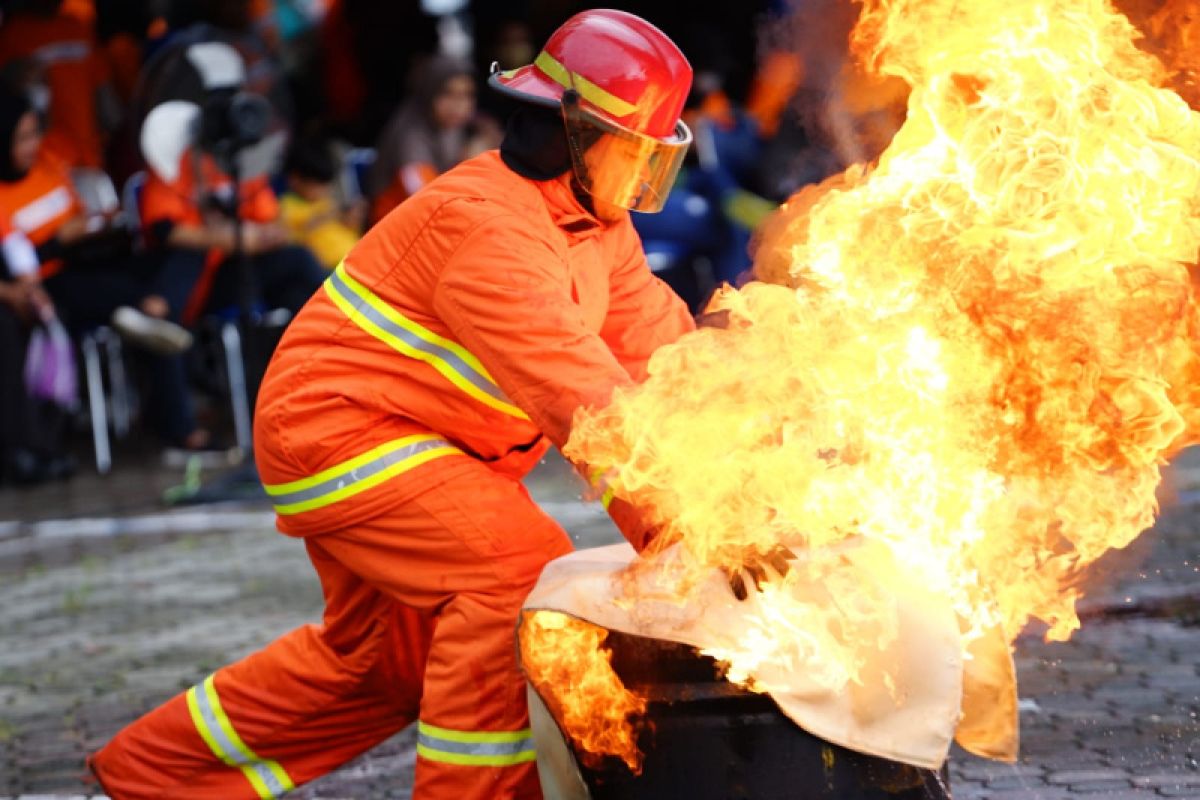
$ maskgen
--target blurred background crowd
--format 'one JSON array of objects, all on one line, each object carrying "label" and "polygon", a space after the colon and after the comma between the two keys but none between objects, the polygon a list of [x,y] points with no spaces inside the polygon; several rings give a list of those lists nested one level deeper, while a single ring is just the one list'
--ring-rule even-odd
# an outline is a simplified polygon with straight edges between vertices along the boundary
[{"label": "blurred background crowd", "polygon": [[[455,163],[500,144],[510,101],[483,88],[489,71],[531,63],[549,32],[587,4],[570,0],[71,0],[3,0],[0,7],[0,486],[13,487],[69,478],[85,458],[105,472],[112,466],[113,438],[148,443],[168,454],[247,453],[255,383],[283,326],[371,224]],[[688,164],[661,215],[633,215],[652,268],[697,310],[721,282],[737,283],[749,265],[748,247],[758,224],[792,193],[879,155],[904,119],[905,85],[869,76],[848,54],[847,38],[859,7],[839,0],[751,0],[718,8],[672,0],[634,0],[611,4],[646,17],[679,43],[696,71],[686,117],[696,137]],[[1197,0],[1131,0],[1148,30],[1185,59],[1197,50],[1190,39]],[[238,55],[237,95],[209,93],[199,64],[220,73],[222,61],[204,48],[217,41]],[[186,108],[204,108],[198,124]],[[265,102],[239,106],[247,94]]]}]

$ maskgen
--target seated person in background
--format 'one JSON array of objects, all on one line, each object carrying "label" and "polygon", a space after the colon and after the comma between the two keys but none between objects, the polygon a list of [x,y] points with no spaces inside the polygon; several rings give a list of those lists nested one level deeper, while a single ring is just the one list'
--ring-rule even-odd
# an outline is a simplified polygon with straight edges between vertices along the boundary
[{"label": "seated person in background", "polygon": [[445,56],[435,56],[416,69],[410,96],[388,123],[379,140],[371,182],[373,195],[372,222],[377,221],[437,175],[465,159],[498,146],[502,132],[493,119],[476,116],[476,84],[471,64]]},{"label": "seated person in background", "polygon": [[23,96],[0,90],[0,226],[20,232],[37,248],[40,277],[67,324],[77,330],[110,323],[126,338],[158,353],[178,353],[190,346],[191,336],[186,330],[165,320],[167,303],[121,268],[122,245],[128,245],[127,236],[102,217],[87,217],[74,191],[66,165],[41,148],[42,138],[38,115]]},{"label": "seated person in background", "polygon": [[33,246],[20,231],[9,231],[2,240],[4,263],[0,268],[0,484],[30,485],[53,479],[69,477],[74,471],[73,460],[59,452],[58,442],[61,425],[43,411],[28,392],[24,375],[30,328],[40,321],[52,319],[55,313],[52,301],[41,286],[37,276],[38,262]]},{"label": "seated person in background", "polygon": [[[141,213],[150,247],[162,256],[153,287],[167,300],[169,318],[191,324],[204,312],[221,313],[236,311],[239,300],[238,270],[231,257],[238,246],[232,213],[234,184],[210,156],[188,151],[181,157],[177,174],[166,178],[151,169],[142,194]],[[280,205],[265,176],[242,181],[235,209],[241,220],[241,249],[248,261],[255,304],[269,309],[282,308],[295,313],[326,277],[309,248],[289,243],[288,232],[279,221]]]},{"label": "seated person in background", "polygon": [[282,221],[294,240],[309,247],[326,269],[333,269],[360,238],[365,215],[365,206],[361,202],[344,209],[339,206],[334,189],[334,183],[337,173],[335,161],[328,141],[321,138],[300,138],[293,146],[287,161],[288,190],[280,200]]},{"label": "seated person in background", "polygon": [[62,0],[27,0],[5,17],[0,30],[0,63],[10,78],[23,88],[34,89],[39,101],[39,109],[48,115],[46,147],[68,165],[98,168],[103,165],[104,143],[107,133],[115,129],[121,113],[118,99],[110,84],[107,60],[96,44],[94,33],[84,22],[62,9]]},{"label": "seated person in background", "polygon": [[[290,243],[287,231],[279,222],[279,202],[265,177],[252,178],[241,183],[235,205],[233,183],[210,156],[188,150],[180,158],[174,174],[164,176],[151,169],[141,196],[141,213],[148,245],[159,261],[152,288],[167,301],[168,318],[190,326],[206,313],[235,317],[240,311],[242,287],[234,223],[229,211],[235,209],[241,220],[241,250],[244,255],[253,310],[284,309],[294,314],[320,286],[327,275],[308,248]],[[197,425],[192,398],[183,390],[166,407],[171,415],[161,423],[168,437],[187,449],[205,449],[211,446],[211,433]],[[185,369],[181,359],[172,359],[172,367],[180,376],[171,385],[184,386]]]}]

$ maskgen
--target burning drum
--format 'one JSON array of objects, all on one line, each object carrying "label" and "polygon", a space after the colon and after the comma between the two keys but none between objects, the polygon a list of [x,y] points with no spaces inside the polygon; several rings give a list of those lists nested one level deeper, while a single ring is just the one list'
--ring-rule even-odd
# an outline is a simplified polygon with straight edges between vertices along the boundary
[{"label": "burning drum", "polygon": [[723,679],[715,662],[685,645],[609,631],[605,645],[611,649],[613,670],[629,690],[647,701],[637,734],[637,746],[643,755],[637,775],[621,759],[585,752],[562,732],[560,691],[575,692],[578,687],[531,686],[529,691],[531,720],[538,753],[538,767],[547,800],[686,798],[690,800],[813,800],[831,798],[842,800],[950,800],[946,774],[854,752],[813,736],[788,719],[768,696],[747,691]]}]

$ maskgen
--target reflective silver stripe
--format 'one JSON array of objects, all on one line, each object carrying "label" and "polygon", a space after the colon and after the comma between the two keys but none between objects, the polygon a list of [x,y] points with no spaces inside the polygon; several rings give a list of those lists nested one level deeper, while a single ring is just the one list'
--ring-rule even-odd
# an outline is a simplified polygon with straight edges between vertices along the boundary
[{"label": "reflective silver stripe", "polygon": [[411,348],[441,362],[476,388],[495,400],[508,405],[512,403],[498,386],[487,376],[483,374],[452,350],[430,341],[389,319],[352,289],[335,270],[326,280],[344,300],[351,303],[359,314],[386,334],[399,340]]},{"label": "reflective silver stripe", "polygon": [[427,748],[443,752],[471,755],[492,755],[505,756],[534,752],[532,737],[510,742],[461,742],[431,736],[425,733],[418,733],[418,743]]},{"label": "reflective silver stripe", "polygon": [[205,687],[201,685],[195,689],[193,693],[197,708],[205,725],[206,732],[219,745],[221,752],[216,754],[228,762],[232,762],[243,768],[251,769],[271,793],[273,797],[281,796],[292,788],[285,786],[270,768],[262,760],[244,753],[228,736],[210,703]]},{"label": "reflective silver stripe", "polygon": [[491,767],[508,767],[531,762],[537,758],[530,728],[513,731],[467,731],[443,728],[418,720],[417,756],[430,760],[462,766]]},{"label": "reflective silver stripe", "polygon": [[379,456],[362,464],[358,464],[343,473],[332,476],[314,485],[290,492],[280,493],[272,487],[267,487],[273,504],[277,506],[287,506],[312,501],[367,480],[389,468],[423,452],[440,448],[450,447],[449,442],[439,438],[430,438],[410,444]]}]

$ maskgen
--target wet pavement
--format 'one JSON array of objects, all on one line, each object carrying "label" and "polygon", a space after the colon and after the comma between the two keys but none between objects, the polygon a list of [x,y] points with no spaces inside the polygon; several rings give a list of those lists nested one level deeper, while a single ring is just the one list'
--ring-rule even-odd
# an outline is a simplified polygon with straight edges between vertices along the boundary
[{"label": "wet pavement", "polygon": [[[21,492],[0,489],[0,797],[96,797],[97,788],[84,773],[82,758],[132,719],[222,666],[296,626],[320,618],[320,591],[301,543],[273,532],[271,512],[259,501],[165,509],[159,498],[184,475],[143,454],[118,463],[117,472],[104,479],[84,474],[68,484]],[[1022,701],[1022,755],[1017,765],[1004,765],[955,752],[949,767],[956,800],[1058,800],[1062,798],[1200,798],[1200,454],[1186,453],[1172,473],[1176,496],[1151,532],[1101,564],[1083,606],[1085,626],[1068,644],[1046,644],[1034,631],[1018,640],[1016,651]],[[411,784],[414,739],[407,731],[291,796],[305,798],[408,798]],[[578,485],[559,461],[550,461],[531,476],[530,490],[583,547],[617,541],[617,534],[597,506],[580,501]]]}]

